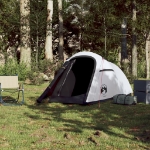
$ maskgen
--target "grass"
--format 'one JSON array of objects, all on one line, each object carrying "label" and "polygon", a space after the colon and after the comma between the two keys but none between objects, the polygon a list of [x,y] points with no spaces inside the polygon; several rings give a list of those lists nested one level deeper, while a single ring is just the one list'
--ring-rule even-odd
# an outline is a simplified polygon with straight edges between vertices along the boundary
[{"label": "grass", "polygon": [[99,109],[98,104],[89,105],[85,106],[77,105],[65,105],[57,103],[46,103],[39,105],[35,105],[36,100],[44,90],[47,87],[48,83],[46,83],[40,86],[24,85],[25,91],[25,100],[26,104],[22,106],[5,106],[1,105],[0,114],[0,146],[1,150],[30,150],[28,149],[37,150],[138,150],[150,150],[150,105],[142,104],[132,105],[128,106],[126,105],[122,105],[112,104],[111,100],[106,102],[102,102]]}]

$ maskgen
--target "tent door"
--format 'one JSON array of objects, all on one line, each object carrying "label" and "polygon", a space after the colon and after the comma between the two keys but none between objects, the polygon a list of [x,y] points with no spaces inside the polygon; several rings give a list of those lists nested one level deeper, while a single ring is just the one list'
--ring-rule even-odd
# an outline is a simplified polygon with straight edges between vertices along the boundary
[{"label": "tent door", "polygon": [[42,94],[37,100],[38,103],[42,102],[42,100],[52,95],[53,92],[55,88],[61,77],[63,73],[67,68],[70,64],[70,62],[66,61],[68,62],[65,62],[63,66],[59,69],[56,75],[50,84],[45,90]]},{"label": "tent door", "polygon": [[62,74],[58,82],[57,81],[57,85],[56,85],[54,90],[52,94],[52,96],[58,96],[56,97],[64,96],[68,96],[70,97],[72,93],[74,86],[75,79],[73,74],[71,70],[72,68],[72,67],[76,61],[76,59],[69,61],[69,63],[66,69]]},{"label": "tent door", "polygon": [[58,96],[60,96],[60,94],[64,85],[64,83],[65,83],[68,76],[72,68],[72,67],[76,60],[74,59],[69,66],[69,68],[68,69],[65,77],[64,80],[60,86],[58,93]]}]

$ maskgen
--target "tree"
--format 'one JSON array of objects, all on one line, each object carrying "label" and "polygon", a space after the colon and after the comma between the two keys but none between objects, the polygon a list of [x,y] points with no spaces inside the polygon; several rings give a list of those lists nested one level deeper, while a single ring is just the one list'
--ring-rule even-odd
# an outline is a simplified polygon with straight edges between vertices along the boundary
[{"label": "tree", "polygon": [[81,27],[80,21],[81,15],[81,9],[80,5],[79,5],[81,2],[81,0],[79,4],[78,3],[78,1],[72,2],[74,1],[69,1],[69,3],[66,3],[65,6],[63,4],[63,14],[64,12],[63,20],[64,36],[63,34],[64,38],[64,48],[65,54],[66,52],[69,56],[76,52],[81,50],[79,42],[81,41],[80,34],[81,36],[80,32],[81,33],[80,31]]},{"label": "tree", "polygon": [[122,70],[128,73],[129,73],[129,70],[127,70],[128,59],[127,52],[127,20],[128,19],[124,18],[122,23],[121,26],[122,33],[121,42],[121,66]]},{"label": "tree", "polygon": [[53,61],[53,56],[52,41],[52,23],[53,9],[53,0],[48,0],[47,3],[47,16],[48,14],[47,19],[47,26],[46,33],[45,48],[45,59],[52,61]]},{"label": "tree", "polygon": [[[20,6],[18,1],[15,1],[15,2],[12,0],[7,1],[1,0],[0,3],[0,50],[1,56],[5,56],[3,57],[4,59],[2,60],[6,63],[9,57],[14,58],[16,57],[16,51],[19,44],[17,43],[20,43],[20,26],[19,11],[20,13],[19,6]],[[3,59],[1,58],[0,58],[1,60]]]},{"label": "tree", "polygon": [[132,27],[133,25],[132,30],[132,34],[133,32],[132,39],[133,40],[132,43],[133,41],[132,48],[132,75],[137,77],[137,52],[136,37],[136,30],[135,32],[136,20],[137,20],[136,17],[136,2],[137,1],[133,0],[133,9],[132,10],[133,16],[132,17],[133,23]]},{"label": "tree", "polygon": [[20,0],[20,43],[21,41],[20,50],[20,62],[21,62],[25,63],[29,68],[31,64],[31,50],[30,35],[30,19],[29,21],[30,13],[30,0]]},{"label": "tree", "polygon": [[146,55],[146,77],[147,79],[150,78],[150,31],[146,37],[146,43],[145,47]]},{"label": "tree", "polygon": [[[134,16],[138,15],[135,21],[133,17],[131,0],[118,0],[114,2],[110,0],[105,1],[93,0],[95,1],[87,0],[62,0],[62,4],[63,16],[62,21],[63,35],[62,33],[64,45],[60,47],[70,56],[74,53],[84,50],[89,50],[97,53],[101,55],[110,61],[117,64],[118,60],[118,53],[121,52],[121,39],[126,39],[122,35],[120,30],[120,26],[123,18],[127,18],[128,25],[126,30],[127,34],[126,38],[127,40],[127,59],[129,59],[130,66],[138,58],[138,64],[137,76],[140,77],[148,77],[148,72],[150,71],[148,62],[150,57],[146,55],[150,54],[147,50],[149,51],[149,36],[150,29],[149,25],[150,19],[149,13],[150,9],[150,0],[136,0],[136,7],[137,11],[134,11]],[[31,40],[32,58],[38,62],[38,59],[43,59],[45,52],[46,41],[45,36],[46,34],[49,35],[53,33],[53,46],[54,52],[51,47],[51,53],[59,51],[59,25],[58,0],[53,0],[54,6],[54,14],[52,19],[47,24],[53,30],[47,30],[46,29],[46,21],[47,17],[46,4],[49,0],[30,0],[30,29],[27,31],[30,31],[30,35],[28,36]],[[25,48],[25,44],[22,43],[23,35],[25,40],[25,34],[20,31],[26,30],[27,24],[26,17],[22,15],[19,16],[19,5],[21,1],[8,0],[10,1],[0,0],[0,50],[2,54],[8,56],[8,50],[11,50],[11,56],[14,57],[15,55],[15,51],[19,45]],[[133,54],[133,47],[136,48],[136,55]],[[23,21],[23,18],[26,18],[22,24],[21,21]],[[50,31],[50,34],[46,33],[46,31]],[[21,60],[24,59],[21,55]],[[136,35],[138,38],[136,41]],[[131,64],[131,59],[133,60]],[[26,29],[22,29],[25,27]],[[49,48],[52,46],[48,46]],[[26,2],[27,0],[23,1]]]},{"label": "tree", "polygon": [[38,64],[39,60],[44,58],[45,57],[44,54],[45,39],[46,29],[46,25],[47,13],[46,6],[47,8],[47,0],[30,0],[30,18],[31,40],[31,48],[33,49],[32,54],[32,60],[36,60],[35,61],[38,67]]},{"label": "tree", "polygon": [[63,50],[64,41],[63,36],[63,22],[62,7],[62,0],[58,0],[58,9],[59,23],[59,44],[58,48],[59,56],[59,60],[60,60],[64,61]]},{"label": "tree", "polygon": [[[120,42],[117,41],[120,39],[120,23],[122,19],[122,15],[116,8],[118,7],[119,3],[113,2],[109,0],[107,1],[97,1],[99,0],[94,1],[86,0],[86,4],[87,6],[85,7],[87,12],[86,16],[84,16],[84,21],[83,36],[83,45],[84,49],[89,49],[90,47],[90,50],[98,53],[103,56],[107,59],[111,60],[109,56],[110,51],[112,56],[113,51],[119,47],[120,47]],[[112,58],[116,58],[114,55]]]},{"label": "tree", "polygon": [[[139,38],[140,38],[138,47],[142,47],[140,49],[142,50],[138,51],[140,57],[139,59],[141,62],[141,58],[143,58],[142,60],[143,66],[142,65],[143,70],[142,73],[143,71],[143,76],[141,77],[146,77],[147,79],[150,78],[150,28],[149,24],[150,20],[150,16],[149,13],[150,9],[149,4],[150,6],[150,1],[148,0],[144,0],[141,6],[140,2],[141,4],[141,1],[137,1],[139,5],[138,6],[138,20],[139,18],[138,25],[138,34]],[[140,35],[142,36],[139,36]]]}]

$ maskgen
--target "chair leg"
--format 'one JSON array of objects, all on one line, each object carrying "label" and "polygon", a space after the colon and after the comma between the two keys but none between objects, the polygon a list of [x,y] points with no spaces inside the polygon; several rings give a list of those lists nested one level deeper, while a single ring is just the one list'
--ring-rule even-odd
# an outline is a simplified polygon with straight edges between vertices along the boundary
[{"label": "chair leg", "polygon": [[[23,84],[21,85],[19,85],[18,94],[18,99],[15,101],[19,103],[20,93],[21,91],[22,93],[22,101],[20,103],[21,105],[24,104],[24,91]],[[2,94],[1,83],[0,84],[0,104],[6,105],[10,105],[6,103],[5,103],[2,98]]]},{"label": "chair leg", "polygon": [[22,91],[22,104],[24,104],[24,88]]},{"label": "chair leg", "polygon": [[1,82],[0,85],[0,103],[3,103],[1,91],[2,91],[1,88]]},{"label": "chair leg", "polygon": [[2,97],[0,94],[0,103],[2,103],[3,102]]},{"label": "chair leg", "polygon": [[22,95],[22,99],[21,103],[24,104],[24,88],[22,83],[21,87]]},{"label": "chair leg", "polygon": [[19,101],[20,93],[20,89],[18,92],[18,96],[17,101]]}]

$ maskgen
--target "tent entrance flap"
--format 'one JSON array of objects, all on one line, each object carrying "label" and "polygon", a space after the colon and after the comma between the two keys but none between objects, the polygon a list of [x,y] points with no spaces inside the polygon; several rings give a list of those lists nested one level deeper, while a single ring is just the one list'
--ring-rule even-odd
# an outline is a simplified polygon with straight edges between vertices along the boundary
[{"label": "tent entrance flap", "polygon": [[70,64],[70,62],[65,62],[63,66],[60,68],[55,77],[50,84],[45,90],[42,94],[37,100],[38,103],[42,102],[42,100],[52,95],[53,92],[57,84],[61,78],[61,77],[63,73],[68,67]]},{"label": "tent entrance flap", "polygon": [[53,96],[69,97],[76,96],[80,95],[85,94],[87,93],[89,88],[89,84],[91,83],[93,73],[95,66],[94,62],[95,63],[93,59],[89,57],[78,57],[80,58],[76,58],[72,60],[71,61],[70,66],[65,70],[59,82],[55,88],[55,89],[52,95]]}]

